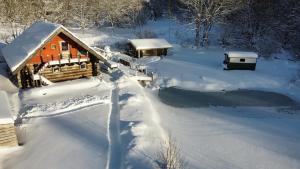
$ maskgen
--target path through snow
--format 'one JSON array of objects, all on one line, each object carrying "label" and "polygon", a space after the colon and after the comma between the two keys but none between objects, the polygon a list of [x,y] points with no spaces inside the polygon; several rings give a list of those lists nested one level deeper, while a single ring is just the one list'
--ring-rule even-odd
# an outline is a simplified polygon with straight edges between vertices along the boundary
[{"label": "path through snow", "polygon": [[122,153],[121,148],[120,129],[120,121],[119,102],[119,94],[118,96],[119,90],[117,86],[112,90],[111,94],[111,98],[112,102],[108,121],[108,129],[107,133],[108,133],[109,146],[108,159],[106,169],[121,169],[122,167]]}]

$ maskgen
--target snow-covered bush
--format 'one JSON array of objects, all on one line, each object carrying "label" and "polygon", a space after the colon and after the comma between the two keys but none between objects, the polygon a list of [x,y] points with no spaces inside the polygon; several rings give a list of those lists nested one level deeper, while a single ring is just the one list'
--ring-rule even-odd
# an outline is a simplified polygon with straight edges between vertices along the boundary
[{"label": "snow-covered bush", "polygon": [[183,169],[185,168],[187,163],[186,162],[183,158],[181,151],[174,137],[170,134],[169,134],[166,140],[162,143],[161,148],[158,153],[156,161],[157,167],[155,168],[160,169]]}]

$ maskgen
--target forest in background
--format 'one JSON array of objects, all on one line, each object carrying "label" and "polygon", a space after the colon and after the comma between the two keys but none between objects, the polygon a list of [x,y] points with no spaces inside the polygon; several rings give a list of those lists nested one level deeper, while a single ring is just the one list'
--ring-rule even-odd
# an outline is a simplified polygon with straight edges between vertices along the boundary
[{"label": "forest in background", "polygon": [[9,27],[11,31],[7,34],[1,34],[0,40],[8,43],[10,39],[17,37],[19,33],[35,21],[44,20],[65,25],[66,26],[78,27],[83,30],[92,27],[98,27],[98,28],[110,26],[117,27],[136,27],[141,26],[149,20],[155,20],[164,17],[175,19],[183,23],[193,25],[193,30],[195,33],[193,45],[198,48],[210,46],[210,33],[216,26],[221,27],[222,33],[220,31],[219,44],[224,47],[229,47],[256,51],[266,56],[270,56],[273,53],[283,50],[289,51],[299,58],[300,52],[300,0],[192,0],[0,0],[0,7],[1,23]]}]

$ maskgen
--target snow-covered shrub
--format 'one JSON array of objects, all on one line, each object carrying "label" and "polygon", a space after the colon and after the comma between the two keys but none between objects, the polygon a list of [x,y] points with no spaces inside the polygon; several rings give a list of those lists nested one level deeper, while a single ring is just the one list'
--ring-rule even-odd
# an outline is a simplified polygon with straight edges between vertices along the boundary
[{"label": "snow-covered shrub", "polygon": [[158,153],[156,161],[157,167],[155,168],[160,169],[183,169],[185,168],[187,163],[186,162],[181,154],[181,151],[174,137],[170,134],[169,134],[166,140],[161,144],[161,148]]},{"label": "snow-covered shrub", "polygon": [[26,143],[27,135],[27,127],[25,125],[19,124],[17,125],[16,126],[16,133],[18,141],[19,146],[20,145],[24,145]]}]

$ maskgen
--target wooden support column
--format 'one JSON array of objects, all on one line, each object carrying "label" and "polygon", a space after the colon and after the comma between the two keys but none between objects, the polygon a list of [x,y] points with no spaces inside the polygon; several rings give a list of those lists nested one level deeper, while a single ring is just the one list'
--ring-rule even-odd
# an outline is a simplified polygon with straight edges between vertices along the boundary
[{"label": "wooden support column", "polygon": [[17,84],[19,88],[22,87],[22,84],[20,71],[19,71],[16,76],[17,78]]}]

